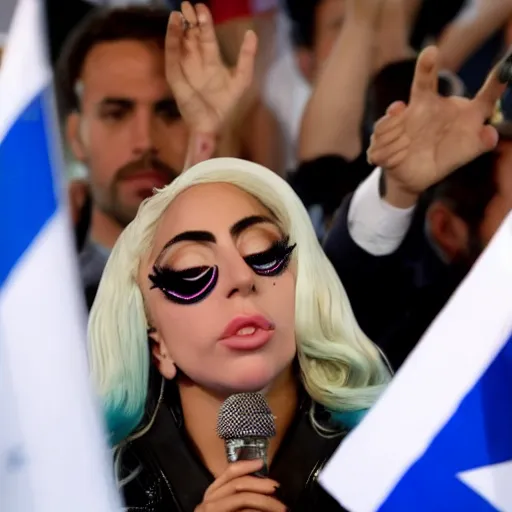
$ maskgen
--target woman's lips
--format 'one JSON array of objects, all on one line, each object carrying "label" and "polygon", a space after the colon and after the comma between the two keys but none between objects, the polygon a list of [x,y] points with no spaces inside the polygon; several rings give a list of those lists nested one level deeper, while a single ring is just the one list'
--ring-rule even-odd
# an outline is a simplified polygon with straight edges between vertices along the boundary
[{"label": "woman's lips", "polygon": [[248,317],[237,317],[229,323],[222,334],[219,342],[223,345],[233,350],[239,350],[246,351],[259,349],[265,345],[271,338],[274,332],[274,327],[272,323],[260,315]]}]

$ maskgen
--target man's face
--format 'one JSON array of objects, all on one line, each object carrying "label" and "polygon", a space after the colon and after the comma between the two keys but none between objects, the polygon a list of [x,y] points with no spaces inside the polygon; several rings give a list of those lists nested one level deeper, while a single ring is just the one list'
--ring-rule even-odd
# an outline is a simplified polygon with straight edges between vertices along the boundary
[{"label": "man's face", "polygon": [[95,206],[124,226],[133,219],[142,200],[151,195],[154,188],[159,188],[169,183],[183,168],[188,139],[187,129],[180,117],[165,78],[164,61],[164,51],[155,44],[129,40],[97,44],[91,49],[84,63],[78,87],[81,103],[80,113],[71,115],[68,121],[68,136],[75,156],[88,166],[90,184]]},{"label": "man's face", "polygon": [[497,187],[497,192],[488,205],[486,209],[484,218],[481,226],[480,233],[483,245],[487,245],[498,229],[505,218],[512,209],[512,141],[500,141],[498,148],[499,156],[495,176]]},{"label": "man's face", "polygon": [[345,14],[345,0],[321,0],[316,7],[315,15],[314,38],[313,44],[314,74],[320,69],[329,56],[341,28]]}]

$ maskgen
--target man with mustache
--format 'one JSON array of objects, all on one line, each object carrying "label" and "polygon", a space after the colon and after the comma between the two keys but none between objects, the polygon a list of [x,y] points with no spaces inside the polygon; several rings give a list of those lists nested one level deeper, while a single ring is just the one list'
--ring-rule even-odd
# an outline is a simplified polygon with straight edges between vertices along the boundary
[{"label": "man with mustache", "polygon": [[[206,63],[184,59],[183,78],[178,78],[174,96],[168,82],[171,65],[165,47],[169,11],[163,8],[136,6],[113,9],[98,9],[82,22],[67,41],[57,64],[58,94],[61,112],[65,117],[66,139],[75,158],[87,167],[87,192],[75,183],[71,190],[71,202],[83,204],[81,215],[74,217],[82,236],[80,247],[80,268],[89,306],[93,300],[95,291],[111,249],[124,228],[133,220],[142,201],[152,195],[154,189],[167,185],[201,153],[201,159],[211,156],[211,133],[218,133],[218,123],[241,96],[251,80],[256,43],[249,38],[249,46],[242,47],[241,70],[229,71],[217,61],[208,61],[210,77],[207,83],[195,83],[194,77],[201,74]],[[177,104],[185,107],[192,91],[201,110],[188,126],[183,122]],[[187,1],[182,6],[186,28],[199,38],[195,11]],[[211,17],[207,9],[203,14],[201,37],[215,38]]]}]

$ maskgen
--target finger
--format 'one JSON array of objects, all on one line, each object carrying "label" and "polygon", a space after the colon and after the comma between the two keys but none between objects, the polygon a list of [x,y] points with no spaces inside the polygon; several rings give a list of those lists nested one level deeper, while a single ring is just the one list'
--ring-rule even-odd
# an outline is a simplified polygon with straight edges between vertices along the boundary
[{"label": "finger", "polygon": [[186,1],[181,4],[182,13],[186,22],[185,33],[185,45],[188,52],[198,57],[200,54],[200,40],[199,42],[200,32],[196,11],[190,2]]},{"label": "finger", "polygon": [[230,481],[221,487],[209,493],[204,497],[205,501],[217,501],[233,494],[243,492],[250,492],[268,495],[273,494],[279,486],[277,482],[273,480],[265,478],[260,478],[253,476],[244,476]]},{"label": "finger", "polygon": [[399,165],[404,159],[407,155],[408,150],[407,148],[400,151],[399,151],[389,158],[385,167],[387,169],[392,169]]},{"label": "finger", "polygon": [[499,136],[498,132],[494,126],[487,125],[482,128],[480,135],[480,139],[482,146],[482,152],[486,152],[491,150],[495,148],[499,140]]},{"label": "finger", "polygon": [[410,146],[410,140],[408,136],[404,134],[393,144],[391,144],[386,147],[375,150],[369,149],[367,156],[369,163],[386,168],[391,166],[390,161],[396,154],[408,149]]},{"label": "finger", "polygon": [[248,475],[257,471],[263,467],[263,460],[251,460],[249,461],[241,461],[229,464],[227,470],[218,478],[214,482],[207,490],[205,494],[205,498],[216,490],[224,485],[228,482],[237,478]]},{"label": "finger", "polygon": [[495,66],[487,78],[484,84],[478,92],[473,100],[477,105],[481,111],[484,118],[486,119],[492,116],[497,102],[505,91],[507,86],[507,84],[500,83],[499,75],[501,63]]},{"label": "finger", "polygon": [[286,512],[286,507],[276,499],[272,497],[255,493],[242,492],[242,493],[235,494],[219,501],[205,503],[208,507],[208,511],[215,512],[233,512],[248,509],[254,509],[263,512]]},{"label": "finger", "polygon": [[257,50],[258,40],[254,31],[248,30],[245,34],[243,42],[240,50],[237,64],[234,77],[237,87],[241,89],[246,88],[251,84],[253,78],[255,57]]},{"label": "finger", "polygon": [[370,146],[375,150],[383,148],[389,145],[394,143],[403,135],[405,131],[403,122],[394,128],[378,134],[374,132],[371,137],[370,142]]},{"label": "finger", "polygon": [[173,11],[170,16],[167,31],[165,43],[165,55],[166,77],[170,87],[176,96],[187,90],[187,83],[183,74],[181,66],[183,31],[184,33],[183,22],[183,18],[181,12]]},{"label": "finger", "polygon": [[405,103],[401,101],[395,101],[387,108],[386,113],[388,115],[392,116],[396,116],[404,112],[407,107],[406,103]]},{"label": "finger", "polygon": [[167,65],[172,64],[174,65],[179,64],[181,50],[181,46],[184,33],[183,22],[183,18],[181,13],[177,11],[173,11],[169,18],[165,42],[166,60]]},{"label": "finger", "polygon": [[197,26],[198,24],[198,20],[195,9],[189,1],[184,1],[181,5],[181,10],[184,17],[188,24],[192,26]]},{"label": "finger", "polygon": [[425,96],[426,94],[437,93],[438,85],[438,51],[436,47],[431,46],[423,50],[419,56],[417,61],[411,89],[411,102]]},{"label": "finger", "polygon": [[220,61],[220,54],[218,42],[215,31],[212,15],[208,7],[204,4],[201,3],[196,5],[196,10],[199,27],[199,37],[203,58],[206,64],[218,64]]},{"label": "finger", "polygon": [[405,120],[404,116],[394,116],[386,115],[375,123],[373,133],[377,136],[388,132],[395,129],[395,128],[400,126],[404,127],[404,120]]}]

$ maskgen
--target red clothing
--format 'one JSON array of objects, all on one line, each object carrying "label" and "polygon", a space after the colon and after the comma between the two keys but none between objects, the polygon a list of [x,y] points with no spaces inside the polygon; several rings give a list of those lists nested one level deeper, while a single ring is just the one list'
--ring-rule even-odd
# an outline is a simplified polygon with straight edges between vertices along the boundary
[{"label": "red clothing", "polygon": [[215,24],[222,23],[233,19],[251,17],[254,15],[269,11],[278,8],[278,0],[209,0],[209,5]]}]

